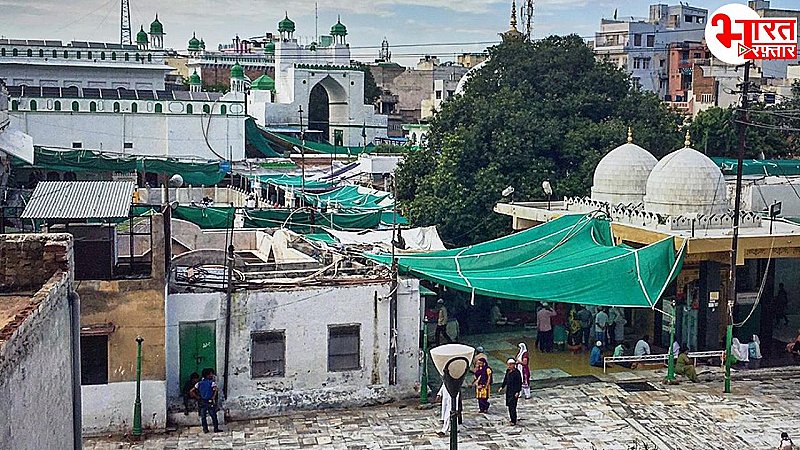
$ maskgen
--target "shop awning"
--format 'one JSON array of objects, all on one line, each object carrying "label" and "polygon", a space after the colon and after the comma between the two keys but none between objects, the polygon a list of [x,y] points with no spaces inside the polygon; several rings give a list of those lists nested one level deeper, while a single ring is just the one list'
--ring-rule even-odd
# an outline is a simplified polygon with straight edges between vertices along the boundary
[{"label": "shop awning", "polygon": [[[398,257],[399,272],[466,292],[490,297],[526,301],[543,301],[627,307],[653,307],[681,269],[684,255],[683,250],[676,255],[673,237],[639,249],[614,244],[610,221],[590,214],[584,216],[568,215],[536,227],[498,239],[468,247],[417,255]],[[368,257],[388,265],[392,262],[390,255],[368,255]]]}]

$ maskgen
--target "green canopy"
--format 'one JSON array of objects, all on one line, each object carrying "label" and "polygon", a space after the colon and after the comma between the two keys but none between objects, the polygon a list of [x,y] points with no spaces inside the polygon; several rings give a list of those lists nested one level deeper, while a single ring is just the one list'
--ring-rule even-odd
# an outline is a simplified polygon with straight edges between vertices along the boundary
[{"label": "green canopy", "polygon": [[329,207],[335,207],[348,209],[371,210],[383,210],[387,208],[392,209],[393,202],[381,205],[380,203],[392,195],[387,192],[376,191],[363,188],[360,191],[358,186],[350,185],[345,185],[330,191],[319,194],[305,194],[306,203],[316,206],[320,206],[325,205]]},{"label": "green canopy", "polygon": [[20,159],[12,159],[12,166],[16,169],[37,169],[50,171],[77,172],[149,172],[169,175],[180,174],[186,184],[211,186],[220,182],[226,174],[219,162],[204,162],[200,163],[181,161],[175,159],[125,156],[115,156],[87,150],[67,150],[63,151],[39,147],[34,147],[34,164],[32,165]]},{"label": "green canopy", "polygon": [[395,217],[396,219],[396,225],[409,225],[408,219],[399,214],[395,215],[394,211],[382,211],[381,215],[381,219],[380,221],[382,225],[387,226],[391,226],[395,225]]},{"label": "green canopy", "polygon": [[288,228],[300,233],[317,233],[322,227],[338,230],[345,230],[350,231],[376,228],[380,222],[380,211],[372,212],[342,213],[343,212],[325,213],[315,212],[312,217],[311,211],[303,210],[279,209],[259,209],[257,210],[247,210],[245,214],[245,226],[257,228],[282,227],[285,223]]},{"label": "green canopy", "polygon": [[[758,160],[748,159],[743,161],[742,171],[744,175],[779,176],[795,176],[800,175],[800,160],[791,159],[785,160]],[[735,176],[737,173],[737,169],[738,163],[736,159],[728,158],[715,157],[711,158],[721,169],[724,175]]]},{"label": "green canopy", "polygon": [[178,206],[172,213],[173,217],[191,222],[203,229],[226,229],[232,227],[235,215],[233,207],[210,207],[188,206]]},{"label": "green canopy", "polygon": [[246,145],[254,149],[266,158],[278,158],[283,156],[273,148],[269,141],[264,137],[263,133],[252,117],[248,117],[245,121],[245,139]]},{"label": "green canopy", "polygon": [[[300,176],[295,176],[284,174],[272,174],[268,175],[262,175],[252,176],[251,178],[257,179],[261,182],[270,184],[284,188],[302,189],[303,185],[303,178]],[[305,189],[314,191],[331,189],[335,186],[331,183],[306,179],[304,185]]]},{"label": "green canopy", "polygon": [[366,147],[356,146],[334,146],[328,143],[308,141],[304,142],[297,138],[288,135],[275,132],[265,131],[272,140],[286,147],[296,146],[297,147],[303,147],[307,150],[318,153],[330,154],[347,155],[355,156],[362,153],[369,153],[376,147],[372,144],[368,144]]},{"label": "green canopy", "polygon": [[[609,220],[590,215],[568,215],[539,226],[495,240],[467,247],[397,258],[400,273],[427,280],[459,290],[489,297],[527,301],[545,301],[628,307],[653,307],[681,269],[684,255],[682,251],[676,256],[673,237],[639,249],[615,245]],[[391,255],[366,254],[371,258],[387,265],[391,263]]]}]

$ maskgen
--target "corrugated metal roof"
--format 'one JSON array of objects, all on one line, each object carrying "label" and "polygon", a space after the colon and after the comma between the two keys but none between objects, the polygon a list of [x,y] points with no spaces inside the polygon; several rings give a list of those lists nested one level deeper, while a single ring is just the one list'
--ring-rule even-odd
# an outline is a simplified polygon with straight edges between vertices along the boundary
[{"label": "corrugated metal roof", "polygon": [[38,183],[21,217],[27,219],[98,219],[121,218],[128,216],[133,193],[136,188],[135,183],[126,181],[47,181]]}]

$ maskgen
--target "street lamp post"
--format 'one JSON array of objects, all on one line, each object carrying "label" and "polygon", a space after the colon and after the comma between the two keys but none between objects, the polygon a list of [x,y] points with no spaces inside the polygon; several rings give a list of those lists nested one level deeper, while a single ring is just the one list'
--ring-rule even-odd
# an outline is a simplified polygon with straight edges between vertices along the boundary
[{"label": "street lamp post", "polygon": [[140,395],[141,373],[142,349],[142,342],[145,340],[140,336],[136,336],[137,350],[137,357],[136,380],[136,389],[134,409],[133,427],[132,434],[137,438],[142,435],[141,396]]},{"label": "street lamp post", "polygon": [[457,450],[458,446],[457,439],[458,397],[464,379],[469,371],[471,360],[474,354],[474,348],[463,344],[445,344],[437,347],[430,351],[433,362],[442,377],[444,385],[451,398],[450,427],[450,450]]},{"label": "street lamp post", "polygon": [[677,315],[676,312],[676,303],[674,299],[672,301],[672,313],[670,329],[670,340],[668,352],[668,370],[666,380],[669,384],[675,380],[675,357],[673,349],[674,344],[675,340],[675,324]]}]

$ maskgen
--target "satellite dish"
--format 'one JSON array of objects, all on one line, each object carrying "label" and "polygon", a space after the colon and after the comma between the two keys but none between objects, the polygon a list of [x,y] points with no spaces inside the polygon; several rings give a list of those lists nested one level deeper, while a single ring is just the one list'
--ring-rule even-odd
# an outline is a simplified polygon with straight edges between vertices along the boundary
[{"label": "satellite dish", "polygon": [[542,188],[544,192],[547,196],[551,196],[553,193],[553,191],[549,181],[546,180],[542,182]]},{"label": "satellite dish", "polygon": [[502,195],[503,197],[507,197],[511,195],[515,192],[515,190],[513,186],[508,186],[502,191]]},{"label": "satellite dish", "polygon": [[179,174],[175,174],[169,179],[168,185],[172,188],[180,188],[184,183],[183,177]]}]

